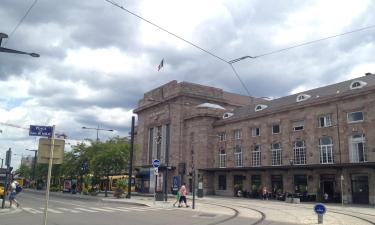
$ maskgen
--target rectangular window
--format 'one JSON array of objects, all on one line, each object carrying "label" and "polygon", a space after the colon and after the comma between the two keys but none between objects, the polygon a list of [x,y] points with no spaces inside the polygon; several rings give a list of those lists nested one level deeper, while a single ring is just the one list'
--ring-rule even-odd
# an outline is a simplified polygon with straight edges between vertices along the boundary
[{"label": "rectangular window", "polygon": [[299,122],[294,122],[293,125],[293,131],[299,131],[304,130],[304,121],[297,121]]},{"label": "rectangular window", "polygon": [[260,136],[260,128],[252,128],[252,137],[255,137]]},{"label": "rectangular window", "polygon": [[358,134],[351,136],[349,139],[349,146],[350,158],[350,162],[354,163],[361,162],[367,162],[367,155],[365,143],[366,143],[364,134]]},{"label": "rectangular window", "polygon": [[280,125],[279,124],[275,124],[273,125],[272,126],[272,134],[276,134],[280,133]]},{"label": "rectangular window", "polygon": [[329,164],[334,162],[333,153],[333,149],[332,138],[328,137],[324,137],[319,140],[320,144],[319,146],[320,152],[320,163],[323,164]]},{"label": "rectangular window", "polygon": [[219,140],[220,142],[225,141],[226,141],[226,133],[224,132],[222,132],[218,134]]},{"label": "rectangular window", "polygon": [[271,145],[272,159],[272,164],[273,166],[282,165],[282,152],[280,143],[275,143]]},{"label": "rectangular window", "polygon": [[221,190],[226,190],[226,175],[219,175],[218,178],[218,189]]},{"label": "rectangular window", "polygon": [[318,127],[328,127],[332,126],[332,119],[331,114],[327,114],[329,115],[323,115],[318,117]]},{"label": "rectangular window", "polygon": [[251,153],[252,157],[252,166],[260,166],[261,164],[261,146],[259,145],[254,145],[253,144]]},{"label": "rectangular window", "polygon": [[224,149],[222,149],[219,154],[219,167],[222,168],[226,168],[226,153]]},{"label": "rectangular window", "polygon": [[234,137],[237,141],[238,140],[242,138],[242,130],[240,129],[238,129],[234,131]]},{"label": "rectangular window", "polygon": [[359,112],[348,112],[347,115],[347,119],[348,123],[351,123],[360,122],[364,120],[363,112],[361,111],[357,111]]},{"label": "rectangular window", "polygon": [[299,140],[295,142],[294,143],[294,148],[293,150],[294,154],[293,163],[296,165],[301,165],[306,164],[306,155],[305,142],[303,140]]},{"label": "rectangular window", "polygon": [[236,145],[234,154],[235,158],[235,167],[242,167],[243,165],[242,151],[240,146],[237,146]]}]

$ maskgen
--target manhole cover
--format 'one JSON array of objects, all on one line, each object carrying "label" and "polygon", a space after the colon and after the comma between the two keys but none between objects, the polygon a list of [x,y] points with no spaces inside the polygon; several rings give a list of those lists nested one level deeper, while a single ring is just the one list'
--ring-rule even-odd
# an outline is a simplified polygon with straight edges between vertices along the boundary
[{"label": "manhole cover", "polygon": [[214,217],[217,215],[215,214],[203,213],[205,214],[200,214],[197,216],[202,217]]}]

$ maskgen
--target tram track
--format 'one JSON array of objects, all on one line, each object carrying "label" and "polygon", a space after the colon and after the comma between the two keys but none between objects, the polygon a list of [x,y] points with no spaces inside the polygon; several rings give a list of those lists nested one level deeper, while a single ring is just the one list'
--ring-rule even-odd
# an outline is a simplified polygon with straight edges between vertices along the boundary
[{"label": "tram track", "polygon": [[[209,225],[215,225],[222,224],[229,221],[233,220],[239,216],[239,211],[235,208],[228,206],[224,206],[220,204],[210,203],[201,203],[203,204],[217,206],[229,209],[234,211],[236,213],[230,217],[226,218],[222,220],[218,221],[208,224]],[[234,205],[234,206],[248,209],[252,210],[260,214],[261,216],[261,218],[250,224],[248,225],[256,225],[260,224],[264,221],[266,217],[265,213],[257,209],[252,208],[250,207],[246,207]],[[233,205],[232,203],[231,205]]]},{"label": "tram track", "polygon": [[[281,209],[276,209],[273,207],[269,207],[261,205],[257,205],[257,209],[252,208],[247,206],[242,203],[233,204],[233,203],[225,201],[221,202],[217,202],[216,204],[210,203],[203,203],[206,204],[210,204],[223,207],[229,208],[233,208],[228,206],[228,205],[238,207],[244,208],[256,211],[262,215],[262,218],[255,222],[250,225],[257,225],[262,224],[266,217],[266,215],[263,211],[259,210],[259,208],[282,211],[284,213],[294,217],[298,220],[300,219],[293,213],[291,213]],[[347,210],[340,211],[336,209],[330,209],[329,212],[332,213],[346,216],[350,217],[355,218],[362,221],[372,225],[375,225],[375,218],[375,214],[372,214]],[[294,208],[301,208],[310,209],[309,207],[300,205],[287,205]],[[374,219],[365,218],[362,216],[373,217],[374,217]],[[211,225],[215,225],[220,223],[213,223],[215,224],[209,224]],[[226,206],[221,205],[225,203]],[[339,221],[340,219],[336,217]]]}]

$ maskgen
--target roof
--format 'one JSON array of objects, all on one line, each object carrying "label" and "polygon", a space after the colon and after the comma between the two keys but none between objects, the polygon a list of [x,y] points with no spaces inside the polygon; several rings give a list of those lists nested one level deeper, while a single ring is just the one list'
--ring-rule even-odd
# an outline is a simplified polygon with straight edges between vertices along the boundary
[{"label": "roof", "polygon": [[[375,74],[372,74],[338,83],[314,89],[283,97],[265,102],[261,103],[268,107],[260,111],[255,112],[255,108],[258,104],[253,104],[245,106],[238,108],[233,111],[234,115],[227,119],[220,120],[220,122],[224,121],[231,121],[240,119],[246,117],[255,117],[266,112],[271,113],[273,112],[289,106],[300,106],[312,103],[317,102],[322,99],[333,97],[338,97],[345,96],[351,93],[359,93],[363,91],[375,88]],[[362,88],[356,89],[351,89],[350,86],[353,81],[362,81],[368,84]],[[312,96],[304,101],[297,102],[297,96],[302,94]]]}]

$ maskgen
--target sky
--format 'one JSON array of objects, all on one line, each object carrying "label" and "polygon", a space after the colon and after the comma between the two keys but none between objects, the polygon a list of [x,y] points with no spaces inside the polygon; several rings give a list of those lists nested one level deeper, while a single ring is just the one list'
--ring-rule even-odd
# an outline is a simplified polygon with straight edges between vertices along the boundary
[{"label": "sky", "polygon": [[[2,47],[41,54],[39,58],[16,54],[0,53],[0,121],[26,128],[30,125],[56,125],[56,131],[68,135],[67,148],[87,139],[96,139],[96,130],[84,130],[82,126],[115,130],[98,132],[101,141],[113,136],[129,136],[132,111],[146,92],[172,80],[191,82],[221,88],[226,91],[248,95],[228,64],[192,46],[103,0],[68,0],[62,1],[38,0],[20,25],[19,23],[35,0],[0,0],[0,32],[8,34],[10,38],[2,40]],[[113,0],[117,4],[210,52],[228,61],[247,55],[255,56],[307,42],[365,27],[375,25],[375,1],[365,0],[348,1],[336,0],[281,1],[275,0]],[[375,73],[375,29],[373,28],[254,59],[243,60],[233,65],[252,96],[276,98],[362,76],[367,72]],[[9,147],[13,150],[12,163],[17,168],[22,156],[34,154],[24,149],[37,149],[38,138],[28,136],[28,130],[0,125],[0,158],[5,158],[5,152]],[[157,67],[164,58],[164,67],[158,72]]]}]

